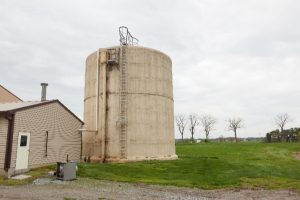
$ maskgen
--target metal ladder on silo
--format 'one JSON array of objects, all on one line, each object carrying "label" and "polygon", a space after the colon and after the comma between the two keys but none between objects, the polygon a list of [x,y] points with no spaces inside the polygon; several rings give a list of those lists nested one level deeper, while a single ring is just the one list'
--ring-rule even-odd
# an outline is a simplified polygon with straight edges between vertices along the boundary
[{"label": "metal ladder on silo", "polygon": [[120,51],[121,49],[120,60],[120,86],[119,90],[120,112],[120,139],[120,157],[122,158],[126,158],[127,150],[127,105],[128,101],[127,96],[127,80],[128,76],[127,71],[127,63],[126,50],[126,46],[121,46]]}]

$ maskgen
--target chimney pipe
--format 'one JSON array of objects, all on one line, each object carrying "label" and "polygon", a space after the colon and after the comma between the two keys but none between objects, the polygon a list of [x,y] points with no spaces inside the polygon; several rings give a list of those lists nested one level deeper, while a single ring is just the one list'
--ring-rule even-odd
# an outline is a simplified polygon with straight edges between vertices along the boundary
[{"label": "chimney pipe", "polygon": [[48,83],[41,83],[42,89],[41,97],[41,101],[46,101],[46,89],[48,85]]}]

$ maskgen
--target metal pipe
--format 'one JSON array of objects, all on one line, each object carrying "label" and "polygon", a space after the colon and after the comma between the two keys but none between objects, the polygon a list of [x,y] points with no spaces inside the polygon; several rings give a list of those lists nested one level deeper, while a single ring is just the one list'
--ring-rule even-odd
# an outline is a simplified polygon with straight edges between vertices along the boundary
[{"label": "metal pipe", "polygon": [[[5,157],[4,170],[8,173],[9,170],[11,165],[12,149],[13,141],[14,123],[15,119],[15,115],[9,112],[7,112],[5,117],[8,121],[8,128],[7,135],[6,148]],[[9,174],[8,175],[9,177]]]},{"label": "metal pipe", "polygon": [[105,162],[106,146],[106,107],[107,101],[106,103],[107,97],[107,75],[107,69],[106,71],[108,56],[108,52],[102,52],[100,61],[101,59],[102,61],[102,55],[103,55],[105,62],[102,62],[100,63],[102,67],[102,103],[101,128],[101,134],[102,132],[101,140],[102,144],[101,145],[101,154],[102,162]]},{"label": "metal pipe", "polygon": [[48,131],[46,131],[46,146],[45,153],[45,157],[47,157],[48,149]]},{"label": "metal pipe", "polygon": [[98,110],[99,106],[99,66],[100,68],[99,63],[99,59],[100,49],[98,49],[97,54],[97,69],[96,82],[97,86],[96,89],[97,89],[96,93],[97,95],[96,100],[97,98],[96,105],[96,130],[98,134],[99,129],[98,131],[99,124],[98,120],[99,116],[99,108]]},{"label": "metal pipe", "polygon": [[46,89],[48,85],[48,83],[41,83],[42,88],[41,97],[41,101],[46,101]]},{"label": "metal pipe", "polygon": [[80,136],[80,141],[81,145],[80,152],[80,161],[82,161],[82,157],[83,143],[83,139],[82,135],[84,131],[88,131],[87,132],[89,131],[86,129],[80,128],[82,129],[78,129]]}]

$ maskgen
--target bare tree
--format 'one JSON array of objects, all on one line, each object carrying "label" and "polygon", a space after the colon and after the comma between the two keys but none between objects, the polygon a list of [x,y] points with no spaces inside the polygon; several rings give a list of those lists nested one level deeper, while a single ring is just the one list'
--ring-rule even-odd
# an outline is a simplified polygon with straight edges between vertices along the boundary
[{"label": "bare tree", "polygon": [[237,142],[237,129],[242,128],[243,126],[243,120],[240,118],[229,118],[228,121],[228,130],[232,130],[234,132],[235,136],[235,142]]},{"label": "bare tree", "polygon": [[176,124],[181,135],[182,140],[183,142],[183,137],[184,133],[187,123],[185,116],[183,114],[179,114],[181,115],[177,115],[175,118],[176,122]]},{"label": "bare tree", "polygon": [[291,122],[291,118],[290,117],[287,113],[282,113],[284,114],[279,114],[275,117],[274,121],[275,119],[275,123],[280,129],[280,133],[277,134],[277,137],[278,141],[281,141],[282,134],[284,129],[284,126],[289,122]]},{"label": "bare tree", "polygon": [[212,131],[216,122],[216,119],[210,115],[206,114],[204,115],[200,118],[200,124],[202,127],[205,133],[206,137],[206,142],[208,139],[209,133]]},{"label": "bare tree", "polygon": [[198,116],[196,114],[192,113],[193,114],[190,114],[188,119],[189,121],[189,130],[192,136],[192,141],[194,141],[194,135],[196,126],[200,124],[199,123]]},{"label": "bare tree", "polygon": [[291,120],[290,116],[286,113],[282,114],[278,114],[275,118],[275,124],[280,127],[281,133],[283,132],[284,128],[285,125],[289,122],[291,122]]}]

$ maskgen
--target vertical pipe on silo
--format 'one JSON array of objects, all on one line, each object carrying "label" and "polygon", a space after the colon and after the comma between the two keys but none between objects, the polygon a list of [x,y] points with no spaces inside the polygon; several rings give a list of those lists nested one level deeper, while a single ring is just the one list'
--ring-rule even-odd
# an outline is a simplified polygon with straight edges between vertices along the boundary
[{"label": "vertical pipe on silo", "polygon": [[107,100],[106,96],[107,92],[107,73],[106,69],[107,61],[107,53],[109,53],[105,51],[100,53],[100,65],[102,68],[102,104],[101,123],[101,158],[103,163],[105,160],[105,152],[106,146],[105,148],[106,132],[106,114]]},{"label": "vertical pipe on silo", "polygon": [[97,94],[96,97],[97,95],[96,100],[96,132],[98,135],[99,129],[98,131],[99,125],[99,120],[98,122],[99,114],[99,66],[100,68],[99,63],[99,59],[100,49],[98,49],[97,54],[97,59],[96,63],[97,67],[96,84],[97,84],[96,89],[97,90],[96,93]]}]

